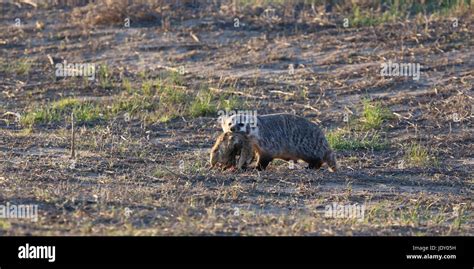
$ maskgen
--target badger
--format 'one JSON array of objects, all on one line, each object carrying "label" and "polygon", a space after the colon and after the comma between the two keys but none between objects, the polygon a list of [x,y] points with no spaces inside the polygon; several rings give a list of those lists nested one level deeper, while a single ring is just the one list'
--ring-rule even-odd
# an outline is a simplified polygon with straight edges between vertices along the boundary
[{"label": "badger", "polygon": [[264,170],[273,159],[282,159],[288,161],[295,161],[302,160],[308,163],[308,168],[313,169],[319,169],[323,163],[327,163],[330,171],[333,172],[337,170],[336,158],[335,154],[331,149],[321,129],[316,124],[296,115],[281,113],[283,114],[271,114],[259,116],[248,117],[240,115],[236,115],[221,118],[221,126],[224,132],[237,133],[245,134],[257,154],[257,170]]},{"label": "badger", "polygon": [[249,140],[245,135],[240,133],[236,133],[226,132],[219,135],[214,145],[211,150],[210,159],[211,168],[215,167],[217,163],[222,164],[224,168],[228,168],[235,165],[239,170],[247,168],[247,166],[251,164],[254,158],[255,153]]}]

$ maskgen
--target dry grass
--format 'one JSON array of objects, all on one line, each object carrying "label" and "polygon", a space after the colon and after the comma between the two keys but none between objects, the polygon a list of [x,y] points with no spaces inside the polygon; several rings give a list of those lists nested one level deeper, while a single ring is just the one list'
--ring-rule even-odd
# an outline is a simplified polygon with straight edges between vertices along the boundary
[{"label": "dry grass", "polygon": [[[246,4],[238,1],[192,6],[192,1],[180,9],[167,8],[169,2],[155,13],[162,17],[159,25],[145,23],[128,31],[118,26],[128,10],[115,11],[100,18],[94,17],[102,7],[90,5],[58,11],[40,7],[33,12],[34,19],[44,22],[43,30],[28,26],[20,29],[0,25],[0,39],[10,66],[22,66],[22,58],[33,64],[27,68],[0,68],[0,138],[0,202],[34,203],[39,205],[39,221],[35,223],[18,219],[0,219],[0,235],[392,235],[473,235],[472,180],[472,98],[469,82],[473,75],[469,63],[472,47],[472,16],[459,16],[459,28],[453,28],[451,18],[436,15],[427,9],[426,22],[423,13],[397,16],[396,20],[370,22],[385,13],[380,4],[369,15],[370,3],[360,1],[359,23],[344,29],[341,18],[355,16],[348,1],[338,2],[329,13],[322,4],[306,1],[304,6],[292,5],[293,9],[282,9],[289,1],[250,1]],[[295,113],[320,124],[327,132],[328,139],[337,153],[340,170],[333,174],[324,169],[316,171],[304,169],[305,163],[296,163],[293,168],[286,161],[273,161],[264,173],[251,170],[239,172],[208,170],[209,150],[219,131],[216,111],[242,108],[257,110],[259,114],[282,112]],[[79,78],[56,79],[46,54],[78,62],[90,62],[97,58],[103,63],[94,82]],[[403,77],[382,78],[379,71],[380,63],[389,60],[420,62],[423,67],[420,82]],[[363,219],[324,217],[325,206],[334,203],[345,205],[362,204],[367,207]],[[79,32],[70,12],[85,12],[96,28]],[[77,115],[76,144],[77,158],[70,159],[70,114],[73,110]],[[7,22],[31,12],[1,3]],[[269,20],[261,15],[266,5],[276,8],[276,17]],[[236,13],[246,26],[236,30],[231,19]],[[35,49],[26,50],[22,40],[31,40]],[[290,64],[294,65],[294,74],[287,72]],[[175,71],[185,66],[184,74]],[[18,123],[17,114],[24,116]],[[170,27],[162,27],[167,20]]]},{"label": "dry grass", "polygon": [[93,25],[114,25],[123,26],[127,23],[126,18],[130,24],[156,23],[161,21],[160,11],[164,1],[134,1],[133,5],[126,0],[120,0],[116,1],[105,1],[102,3],[97,4],[93,3],[83,7],[74,8],[73,17],[82,23]]}]

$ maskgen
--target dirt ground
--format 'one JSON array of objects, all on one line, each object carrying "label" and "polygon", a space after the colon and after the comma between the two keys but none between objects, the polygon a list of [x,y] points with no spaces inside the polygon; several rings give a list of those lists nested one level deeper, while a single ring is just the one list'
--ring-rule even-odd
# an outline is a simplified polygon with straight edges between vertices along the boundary
[{"label": "dirt ground", "polygon": [[[431,18],[423,23],[415,19],[364,27],[343,27],[341,18],[329,16],[320,21],[286,23],[246,13],[239,14],[239,27],[235,27],[235,17],[222,14],[181,17],[155,24],[107,25],[91,25],[73,15],[73,9],[47,9],[1,4],[0,31],[1,64],[0,77],[0,204],[38,204],[38,222],[22,219],[0,219],[0,235],[474,235],[473,193],[474,149],[473,103],[474,53],[472,15],[458,18],[459,24],[454,28],[451,18]],[[297,114],[317,123],[328,133],[348,127],[343,117],[359,118],[362,113],[362,101],[367,98],[378,102],[394,114],[377,131],[389,145],[377,150],[342,148],[336,149],[339,170],[333,174],[325,168],[316,171],[304,169],[305,163],[297,163],[293,169],[285,161],[273,161],[266,171],[247,170],[240,172],[208,169],[209,151],[221,130],[217,120],[217,113],[194,117],[183,115],[164,121],[144,121],[138,116],[130,119],[121,112],[109,119],[76,124],[76,158],[71,158],[71,125],[68,117],[56,122],[25,126],[20,119],[33,109],[69,97],[96,102],[106,107],[123,92],[122,81],[125,76],[135,86],[168,70],[180,70],[180,85],[193,97],[202,85],[209,87],[215,96],[232,96],[260,115],[281,112]],[[105,87],[77,78],[54,79],[54,69],[47,55],[55,59],[65,59],[69,62],[107,64],[111,71],[111,87]],[[389,61],[421,63],[421,75],[419,81],[408,77],[381,77],[380,64]],[[363,218],[336,218],[326,216],[326,207],[333,204],[366,206]],[[406,156],[410,143],[418,143],[428,150],[430,165],[414,165]],[[27,72],[5,68],[10,64],[19,67],[26,58],[32,66]],[[362,137],[373,131],[350,130],[353,135]],[[21,26],[15,26],[16,18],[21,18]],[[288,72],[291,64],[295,72]]]}]

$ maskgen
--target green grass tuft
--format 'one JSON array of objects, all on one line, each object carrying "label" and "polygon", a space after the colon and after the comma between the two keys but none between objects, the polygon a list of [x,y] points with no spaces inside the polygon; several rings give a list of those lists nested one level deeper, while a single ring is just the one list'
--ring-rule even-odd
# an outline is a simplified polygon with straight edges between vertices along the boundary
[{"label": "green grass tuft", "polygon": [[3,71],[7,73],[14,73],[18,75],[27,75],[30,73],[31,67],[33,64],[31,60],[29,59],[20,59],[17,61],[12,63],[2,59],[0,61],[0,71]]},{"label": "green grass tuft", "polygon": [[27,59],[23,59],[18,62],[17,63],[14,68],[15,72],[19,75],[28,75],[30,71],[32,64],[32,62],[31,61]]},{"label": "green grass tuft", "polygon": [[[71,112],[74,112],[77,123],[90,123],[99,119],[108,119],[125,112],[137,119],[142,120],[145,124],[166,123],[178,117],[194,117],[214,115],[218,109],[230,110],[243,107],[240,99],[231,95],[215,97],[209,89],[205,88],[199,90],[195,96],[191,95],[189,90],[185,87],[170,83],[170,81],[176,82],[181,79],[178,73],[165,73],[166,77],[162,77],[146,79],[138,89],[134,89],[130,81],[126,78],[122,79],[121,86],[123,91],[110,101],[86,101],[73,98],[67,98],[39,107],[34,107],[22,117],[21,124],[26,127],[31,128],[35,125],[68,121]],[[111,86],[109,68],[105,65],[101,65],[98,72],[100,83],[103,87]]]},{"label": "green grass tuft", "polygon": [[405,150],[405,154],[404,158],[406,163],[407,163],[411,166],[418,167],[424,167],[437,164],[437,159],[435,156],[431,156],[427,148],[418,143],[411,143]]},{"label": "green grass tuft", "polygon": [[89,123],[104,118],[100,106],[90,101],[83,101],[73,98],[66,98],[52,103],[44,107],[37,108],[27,113],[21,118],[20,122],[22,125],[30,128],[38,124],[46,124],[59,122],[69,118],[72,112],[74,113],[75,121],[78,123]]},{"label": "green grass tuft", "polygon": [[243,103],[242,100],[235,96],[221,96],[219,100],[217,105],[217,109],[229,111],[232,110],[244,109],[245,108]]},{"label": "green grass tuft", "polygon": [[391,5],[390,9],[383,12],[376,12],[372,9],[362,9],[358,6],[353,7],[353,12],[350,20],[349,21],[351,26],[357,27],[366,26],[374,26],[390,22],[394,22],[401,18],[405,16],[406,11],[401,9],[398,5]]},{"label": "green grass tuft", "polygon": [[160,106],[174,106],[187,103],[188,101],[188,96],[185,90],[169,85],[163,86],[160,90],[159,94]]},{"label": "green grass tuft", "polygon": [[370,135],[362,136],[355,134],[342,129],[338,130],[330,131],[326,135],[328,142],[332,149],[339,150],[356,150],[363,149],[380,150],[385,149],[389,147],[389,142],[386,140],[381,138],[378,133],[374,133]]},{"label": "green grass tuft", "polygon": [[102,88],[108,88],[112,87],[111,78],[111,72],[108,66],[104,64],[101,64],[99,67],[97,72],[100,86]]},{"label": "green grass tuft", "polygon": [[160,85],[159,84],[159,83],[152,80],[146,80],[142,85],[142,93],[147,96],[153,96],[155,93],[155,87]]},{"label": "green grass tuft", "polygon": [[384,121],[392,118],[394,116],[388,108],[383,108],[380,103],[372,102],[367,99],[363,99],[363,111],[362,116],[360,120],[360,126],[362,130],[366,130],[379,129]]},{"label": "green grass tuft", "polygon": [[131,83],[129,79],[125,78],[122,81],[122,89],[128,93],[130,93],[130,95],[133,91]]},{"label": "green grass tuft", "polygon": [[136,94],[129,97],[127,96],[123,96],[117,100],[112,104],[110,112],[114,115],[116,115],[121,112],[127,112],[134,115],[142,111],[149,111],[154,109],[155,107],[152,102],[146,97]]},{"label": "green grass tuft", "polygon": [[211,92],[209,90],[205,89],[206,90],[200,90],[191,104],[189,108],[189,115],[193,117],[205,116],[208,115],[215,114],[217,110],[217,108],[216,104],[212,101],[213,97]]},{"label": "green grass tuft", "polygon": [[183,84],[183,75],[176,71],[173,71],[168,74],[168,78],[167,78],[169,82],[170,83],[174,85],[182,86]]}]

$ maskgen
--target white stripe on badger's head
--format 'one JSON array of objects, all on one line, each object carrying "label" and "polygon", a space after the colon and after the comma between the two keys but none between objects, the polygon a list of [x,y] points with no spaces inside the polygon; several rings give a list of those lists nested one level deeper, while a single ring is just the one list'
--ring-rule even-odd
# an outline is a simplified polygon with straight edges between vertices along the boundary
[{"label": "white stripe on badger's head", "polygon": [[257,123],[257,118],[254,116],[243,114],[236,114],[238,115],[233,115],[229,117],[223,117],[221,121],[221,125],[224,132],[235,132],[244,133],[250,135],[256,134],[258,132]]},{"label": "white stripe on badger's head", "polygon": [[231,129],[232,123],[231,117],[225,115],[218,117],[218,120],[220,123],[224,133],[231,132],[230,127]]}]

